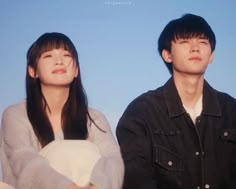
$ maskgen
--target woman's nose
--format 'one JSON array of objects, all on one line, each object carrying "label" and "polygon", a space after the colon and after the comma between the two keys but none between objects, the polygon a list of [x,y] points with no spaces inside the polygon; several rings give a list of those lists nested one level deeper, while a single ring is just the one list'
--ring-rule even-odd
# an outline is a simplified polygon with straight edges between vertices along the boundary
[{"label": "woman's nose", "polygon": [[55,58],[55,64],[58,65],[63,64],[63,57],[59,55],[58,54]]}]

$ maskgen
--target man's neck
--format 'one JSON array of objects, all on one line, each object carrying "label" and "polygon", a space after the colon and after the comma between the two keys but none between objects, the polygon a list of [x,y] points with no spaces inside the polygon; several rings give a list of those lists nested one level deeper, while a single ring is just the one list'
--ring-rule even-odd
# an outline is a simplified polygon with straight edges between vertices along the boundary
[{"label": "man's neck", "polygon": [[173,75],[174,81],[178,92],[182,102],[186,107],[190,108],[194,108],[199,99],[202,95],[203,91],[204,79],[203,75],[201,76],[190,76],[184,75],[186,76]]}]

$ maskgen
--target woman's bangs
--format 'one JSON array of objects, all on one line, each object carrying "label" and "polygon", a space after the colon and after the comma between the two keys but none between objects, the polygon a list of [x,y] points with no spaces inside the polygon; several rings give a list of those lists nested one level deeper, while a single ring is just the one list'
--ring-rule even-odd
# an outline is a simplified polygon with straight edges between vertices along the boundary
[{"label": "woman's bangs", "polygon": [[41,44],[39,49],[41,55],[44,52],[49,51],[53,49],[61,49],[59,48],[69,51],[71,51],[71,49],[68,43],[67,43],[63,40],[53,40],[53,39],[51,40]]}]

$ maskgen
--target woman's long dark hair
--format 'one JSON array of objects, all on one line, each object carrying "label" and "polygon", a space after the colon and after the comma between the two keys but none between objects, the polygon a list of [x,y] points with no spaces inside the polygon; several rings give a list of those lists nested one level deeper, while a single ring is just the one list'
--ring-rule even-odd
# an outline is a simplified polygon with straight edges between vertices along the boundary
[{"label": "woman's long dark hair", "polygon": [[64,139],[85,139],[88,137],[87,118],[93,121],[89,115],[88,110],[88,104],[87,99],[82,83],[80,73],[78,55],[77,51],[71,40],[63,34],[54,32],[52,33],[46,33],[41,36],[32,44],[27,53],[26,83],[26,90],[27,112],[29,120],[32,125],[34,131],[40,143],[43,147],[49,143],[54,140],[54,135],[52,127],[46,112],[46,109],[49,108],[45,98],[42,93],[41,90],[40,80],[37,78],[33,78],[29,75],[28,70],[28,66],[30,66],[34,69],[35,73],[37,69],[37,64],[40,57],[43,52],[54,49],[62,48],[70,52],[78,68],[78,75],[72,82],[70,86],[69,96],[63,108],[62,113],[62,128],[64,135]]}]

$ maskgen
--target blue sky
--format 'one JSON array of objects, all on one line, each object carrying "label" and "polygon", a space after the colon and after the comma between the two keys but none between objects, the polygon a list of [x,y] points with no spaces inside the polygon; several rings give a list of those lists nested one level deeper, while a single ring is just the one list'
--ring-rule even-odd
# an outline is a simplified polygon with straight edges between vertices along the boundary
[{"label": "blue sky", "polygon": [[0,0],[0,21],[1,25],[0,36],[1,73],[0,80],[1,91],[0,96],[0,114],[8,106],[25,98],[25,87],[24,82],[26,66],[26,53],[30,45],[42,34],[46,32],[62,32],[71,38],[77,48],[79,55],[83,83],[87,93],[90,106],[100,110],[106,115],[114,132],[118,120],[127,106],[134,98],[150,89],[154,89],[164,84],[170,76],[157,51],[157,39],[164,26],[172,19],[179,17],[185,13],[191,13],[203,16],[212,27],[215,32],[217,39],[214,62],[207,69],[206,78],[211,85],[217,89],[228,93],[236,98],[236,89],[235,85],[236,77],[235,70],[236,66],[234,57],[236,49],[236,17],[235,13],[236,1],[232,0],[223,1],[219,0],[200,0],[196,1],[186,0],[109,0],[42,0],[38,1],[26,0],[16,1]]}]

